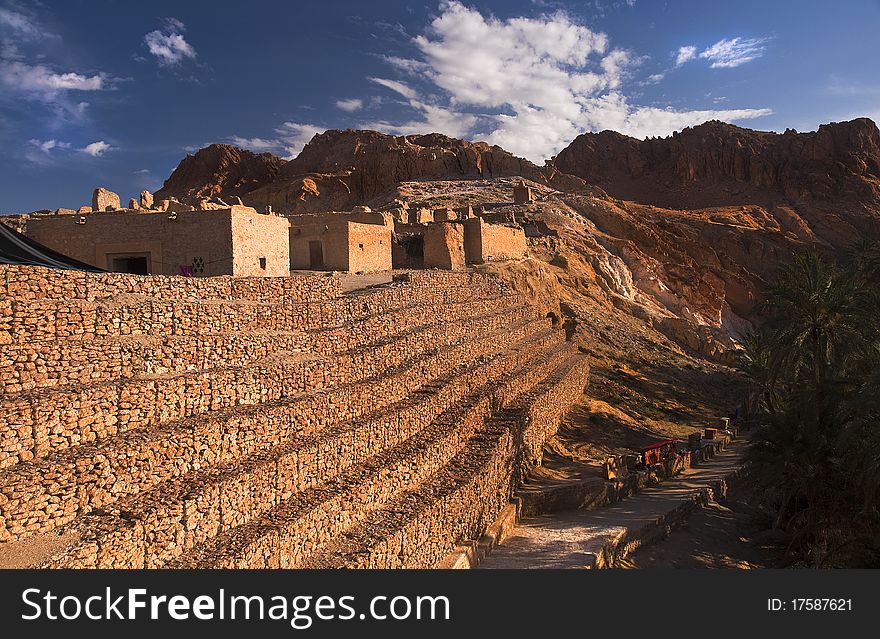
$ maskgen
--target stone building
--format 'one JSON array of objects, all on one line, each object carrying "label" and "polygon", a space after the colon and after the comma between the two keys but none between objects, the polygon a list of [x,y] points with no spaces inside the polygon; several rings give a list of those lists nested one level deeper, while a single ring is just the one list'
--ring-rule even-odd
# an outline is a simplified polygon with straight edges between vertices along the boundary
[{"label": "stone building", "polygon": [[[477,217],[454,222],[437,222],[423,226],[423,266],[427,268],[460,269],[471,264],[482,264],[487,262],[522,258],[526,255],[527,245],[525,234],[521,228],[487,223],[481,218]],[[411,234],[413,227],[408,227]]]},{"label": "stone building", "polygon": [[527,186],[523,180],[520,180],[518,184],[514,186],[513,190],[514,200],[514,204],[520,205],[521,204],[528,204],[534,201],[534,197],[531,188]]},{"label": "stone building", "polygon": [[284,276],[289,274],[289,224],[286,218],[273,215],[260,214],[250,207],[232,206],[224,209],[204,211],[166,212],[143,212],[129,211],[98,213],[81,216],[61,215],[35,216],[27,221],[27,235],[43,245],[80,261],[112,271],[142,274],[213,276],[222,275],[251,276]]},{"label": "stone building", "polygon": [[464,220],[465,252],[467,264],[480,264],[497,260],[519,259],[525,256],[527,248],[526,234],[522,228],[488,223],[480,217]]},{"label": "stone building", "polygon": [[289,241],[290,253],[290,270],[315,270],[361,272],[376,272],[392,270],[391,250],[393,221],[380,213],[365,211],[352,214],[335,213],[295,216],[290,217]]},{"label": "stone building", "polygon": [[437,268],[454,270],[464,268],[466,263],[465,244],[465,225],[449,222],[436,222],[426,226],[424,233],[424,267],[429,268]]}]

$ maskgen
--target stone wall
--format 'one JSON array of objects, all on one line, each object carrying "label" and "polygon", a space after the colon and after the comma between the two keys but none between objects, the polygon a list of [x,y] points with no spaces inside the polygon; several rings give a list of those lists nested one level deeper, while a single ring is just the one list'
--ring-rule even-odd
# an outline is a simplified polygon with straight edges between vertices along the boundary
[{"label": "stone wall", "polygon": [[7,268],[0,308],[0,566],[39,565],[54,567],[186,567],[431,566],[461,539],[475,537],[506,503],[522,468],[539,458],[541,445],[585,383],[587,370],[582,357],[558,330],[495,277],[470,272],[430,271],[402,273],[391,286],[344,296],[335,277],[194,279],[63,272],[27,267]]},{"label": "stone wall", "polygon": [[349,248],[349,271],[355,273],[362,272],[366,273],[388,271],[392,270],[391,239],[393,225],[366,224],[350,222],[347,227],[347,240]]},{"label": "stone wall", "polygon": [[[292,218],[289,234],[290,270],[314,270],[347,271],[349,263],[349,249],[347,240],[348,230],[348,222],[344,220],[325,220],[305,222]],[[319,246],[320,250],[313,248],[309,245]]]},{"label": "stone wall", "polygon": [[473,218],[465,221],[466,256],[468,263],[479,264],[496,260],[519,259],[525,256],[527,249],[526,233],[520,228],[488,223],[481,218]]},{"label": "stone wall", "polygon": [[464,268],[466,262],[465,257],[465,242],[464,227],[461,223],[443,222],[435,222],[425,226],[424,233],[424,267],[431,268],[452,269],[452,270]]},{"label": "stone wall", "polygon": [[[392,226],[378,213],[361,213],[356,217],[377,220],[382,223],[363,223],[351,221],[344,217],[337,219],[321,216],[295,216],[291,218],[290,239],[290,269],[295,270],[323,270],[359,272],[371,272],[390,271],[392,267],[391,252],[391,236]],[[309,246],[315,243],[320,245],[320,262],[315,259],[315,248]]]},{"label": "stone wall", "polygon": [[251,277],[258,276],[281,277],[289,275],[289,223],[286,218],[274,215],[248,214],[239,213],[234,210],[231,216],[232,234],[232,273],[240,277]]}]

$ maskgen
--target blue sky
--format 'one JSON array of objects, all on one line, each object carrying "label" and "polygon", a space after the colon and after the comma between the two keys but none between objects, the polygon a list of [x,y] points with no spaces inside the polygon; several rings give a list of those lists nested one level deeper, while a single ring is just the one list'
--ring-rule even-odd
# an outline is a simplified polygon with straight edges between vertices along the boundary
[{"label": "blue sky", "polygon": [[713,117],[762,130],[814,130],[818,124],[866,115],[880,122],[880,0],[832,2],[590,0],[586,3],[527,0],[440,2],[364,1],[130,2],[103,0],[28,1],[0,0],[0,213],[85,205],[98,184],[119,192],[124,202],[144,188],[156,190],[185,154],[214,141],[293,157],[315,132],[329,128],[373,128],[396,134],[437,131],[466,139],[486,140],[539,163],[584,131],[611,128],[634,136],[663,135]]}]

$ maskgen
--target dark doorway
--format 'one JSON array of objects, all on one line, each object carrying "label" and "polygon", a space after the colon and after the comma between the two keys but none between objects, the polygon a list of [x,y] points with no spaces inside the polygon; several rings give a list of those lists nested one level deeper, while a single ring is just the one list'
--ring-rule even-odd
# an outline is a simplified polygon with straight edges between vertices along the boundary
[{"label": "dark doorway", "polygon": [[109,256],[110,265],[110,270],[116,272],[143,275],[149,274],[150,264],[149,255],[124,255],[122,256]]},{"label": "dark doorway", "polygon": [[324,266],[323,247],[321,241],[309,241],[309,261],[311,269],[322,269]]},{"label": "dark doorway", "polygon": [[424,237],[420,234],[397,234],[393,237],[392,246],[392,268],[423,268],[424,264]]}]

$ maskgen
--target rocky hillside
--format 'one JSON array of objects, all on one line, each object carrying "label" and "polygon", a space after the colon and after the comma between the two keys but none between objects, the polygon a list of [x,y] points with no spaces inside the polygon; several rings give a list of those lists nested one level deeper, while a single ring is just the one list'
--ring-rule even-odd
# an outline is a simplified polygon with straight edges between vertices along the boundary
[{"label": "rocky hillside", "polygon": [[681,131],[670,137],[639,140],[610,131],[580,135],[554,159],[553,164],[559,171],[579,176],[601,187],[615,197],[668,207],[686,209],[747,204],[790,205],[850,214],[880,214],[880,131],[871,119],[861,118],[852,121],[822,125],[816,132],[798,133],[790,129],[781,134],[756,131],[714,121]]},{"label": "rocky hillside", "polygon": [[242,196],[271,181],[278,175],[285,163],[281,158],[269,153],[258,154],[229,145],[221,144],[213,144],[200,150],[194,155],[187,155],[180,163],[155,196],[157,200],[166,199],[173,196],[183,201],[195,201],[216,196]]},{"label": "rocky hillside", "polygon": [[406,136],[392,136],[372,131],[332,130],[315,136],[296,158],[287,162],[270,154],[255,154],[226,145],[212,145],[184,159],[157,194],[159,198],[173,196],[185,202],[208,196],[239,195],[246,203],[259,207],[270,205],[279,212],[312,212],[328,210],[348,210],[405,181],[458,177],[478,179],[511,176],[523,176],[559,190],[577,190],[586,187],[583,180],[539,167],[500,148],[481,142],[472,143],[438,134]]}]

